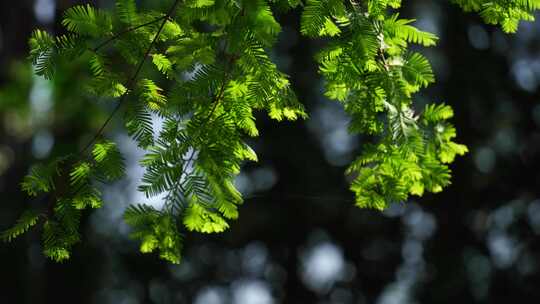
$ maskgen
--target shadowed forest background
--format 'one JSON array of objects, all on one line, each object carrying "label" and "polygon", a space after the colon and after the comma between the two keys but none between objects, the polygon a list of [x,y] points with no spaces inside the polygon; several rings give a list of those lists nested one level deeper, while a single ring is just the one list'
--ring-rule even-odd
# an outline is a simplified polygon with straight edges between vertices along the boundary
[{"label": "shadowed forest background", "polygon": [[[72,259],[62,265],[46,260],[41,253],[39,232],[35,230],[11,243],[0,245],[0,303],[91,303],[108,304],[157,303],[237,304],[304,303],[372,303],[383,304],[430,303],[539,303],[540,299],[540,123],[540,23],[521,23],[518,33],[509,36],[496,27],[484,25],[476,14],[467,14],[447,1],[405,1],[401,16],[416,19],[418,27],[435,33],[441,38],[436,48],[420,49],[431,61],[438,81],[415,98],[418,106],[427,101],[444,101],[454,107],[458,141],[468,145],[471,152],[453,163],[453,184],[440,193],[395,205],[382,213],[356,208],[343,169],[362,147],[362,138],[347,135],[347,119],[339,104],[322,98],[322,84],[312,57],[324,43],[299,36],[299,11],[278,15],[283,30],[272,56],[282,71],[290,75],[293,88],[311,116],[307,121],[277,123],[260,114],[256,118],[262,136],[250,142],[259,156],[259,162],[247,164],[236,182],[246,198],[238,219],[226,233],[217,235],[187,234],[182,264],[172,266],[152,255],[140,255],[135,242],[128,239],[129,228],[122,222],[122,211],[130,204],[144,202],[160,207],[159,200],[148,201],[135,190],[143,171],[136,163],[142,155],[118,123],[110,125],[106,134],[117,142],[126,156],[128,178],[104,188],[106,206],[83,217],[83,242],[75,246]],[[82,72],[75,66],[62,66],[53,83],[34,76],[27,60],[30,31],[37,27],[61,34],[60,20],[63,10],[76,4],[90,2],[97,6],[112,7],[112,1],[22,0],[0,2],[0,230],[11,225],[26,206],[39,203],[20,192],[19,183],[33,163],[73,152],[90,139],[115,105],[96,101],[84,95],[77,84]],[[144,7],[166,7],[169,1],[138,1]]]}]

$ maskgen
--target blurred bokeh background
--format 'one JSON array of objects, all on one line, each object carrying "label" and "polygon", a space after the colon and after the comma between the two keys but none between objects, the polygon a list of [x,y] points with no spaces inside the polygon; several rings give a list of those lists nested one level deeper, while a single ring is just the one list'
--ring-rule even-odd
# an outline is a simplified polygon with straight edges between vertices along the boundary
[{"label": "blurred bokeh background", "polygon": [[[453,184],[442,193],[396,204],[384,212],[356,209],[343,169],[362,147],[362,141],[347,134],[347,118],[338,104],[322,98],[322,84],[312,57],[324,42],[308,40],[298,35],[299,11],[279,16],[284,29],[272,55],[282,70],[289,74],[298,95],[310,114],[309,121],[277,123],[260,114],[257,120],[262,136],[251,142],[261,161],[246,165],[236,184],[246,196],[239,218],[226,233],[218,235],[189,234],[186,239],[182,264],[169,265],[152,255],[139,255],[136,243],[128,239],[128,228],[121,220],[123,210],[131,203],[144,202],[160,206],[159,200],[148,201],[135,190],[142,173],[136,162],[142,155],[117,122],[107,129],[107,136],[119,142],[128,161],[128,178],[104,188],[107,206],[85,216],[82,226],[83,242],[75,247],[71,261],[59,265],[45,260],[41,253],[39,231],[33,231],[12,243],[0,245],[0,303],[97,303],[101,304],[172,303],[221,304],[322,303],[344,304],[353,303],[399,304],[416,303],[540,303],[540,295],[540,75],[540,23],[522,23],[517,34],[505,35],[497,28],[483,24],[478,16],[464,13],[448,1],[405,0],[402,16],[418,19],[417,25],[440,36],[439,46],[421,51],[431,59],[438,81],[415,98],[420,106],[427,101],[445,102],[454,106],[458,140],[468,145],[471,152],[453,163]],[[18,185],[32,164],[79,149],[104,120],[114,104],[92,100],[77,90],[83,77],[77,67],[63,66],[53,83],[34,76],[26,60],[28,36],[36,26],[59,34],[61,12],[72,5],[89,1],[58,0],[0,1],[0,230],[12,224],[25,207],[36,203],[21,193]],[[138,1],[145,7],[168,5],[166,0]],[[96,6],[111,7],[113,1],[90,1]]]}]

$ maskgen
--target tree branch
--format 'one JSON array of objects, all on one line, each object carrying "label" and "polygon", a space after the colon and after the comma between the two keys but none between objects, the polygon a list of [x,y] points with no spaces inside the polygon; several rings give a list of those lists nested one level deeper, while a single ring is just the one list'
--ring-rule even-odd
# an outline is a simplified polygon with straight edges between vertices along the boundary
[{"label": "tree branch", "polygon": [[[146,51],[143,58],[140,61],[135,71],[129,81],[126,87],[126,92],[121,97],[114,109],[92,139],[79,153],[79,161],[87,151],[96,141],[102,134],[106,127],[121,107],[132,88],[145,62],[162,31],[168,19],[174,14],[177,7],[181,0],[176,0],[166,15],[150,22],[121,32],[107,40],[95,49],[96,50],[123,34],[136,29],[156,22],[160,20],[163,20],[153,40]],[[54,201],[52,198],[48,205],[48,213],[53,211]],[[70,195],[75,196],[82,190],[83,186],[81,185]]]},{"label": "tree branch", "polygon": [[111,113],[107,119],[100,128],[92,139],[79,154],[81,155],[84,154],[101,135],[108,124],[121,107],[125,100],[127,96],[133,87],[136,80],[143,66],[153,47],[157,41],[167,21],[174,13],[177,7],[181,0],[176,0],[166,15],[162,18],[163,20],[153,40],[146,51],[143,57],[139,63],[135,72],[129,81],[126,87],[126,91],[121,97],[116,106]]}]

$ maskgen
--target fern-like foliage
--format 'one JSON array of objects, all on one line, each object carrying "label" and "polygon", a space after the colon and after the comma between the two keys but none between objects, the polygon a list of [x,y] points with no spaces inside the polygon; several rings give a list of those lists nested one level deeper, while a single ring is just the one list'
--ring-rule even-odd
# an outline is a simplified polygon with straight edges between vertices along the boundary
[{"label": "fern-like foliage", "polygon": [[137,9],[136,5],[135,0],[119,0],[117,1],[116,2],[116,13],[118,17],[119,20],[124,23],[130,25],[136,25],[139,19],[138,18]]},{"label": "fern-like foliage", "polygon": [[[141,161],[146,170],[139,189],[149,198],[165,193],[165,208],[159,211],[146,206],[134,205],[125,212],[125,221],[133,227],[132,237],[141,242],[141,251],[145,253],[157,250],[162,258],[174,263],[180,262],[183,230],[204,233],[222,232],[230,226],[229,221],[237,218],[242,199],[233,182],[244,160],[257,160],[255,153],[243,140],[244,136],[258,136],[253,111],[262,110],[277,120],[307,117],[291,88],[287,78],[270,59],[266,48],[274,43],[281,29],[273,14],[269,1],[248,1],[204,0],[175,1],[168,13],[138,10],[133,0],[118,0],[113,13],[105,12],[88,5],[76,6],[66,11],[62,23],[71,34],[57,38],[37,30],[31,40],[31,57],[36,67],[36,73],[53,78],[55,62],[66,59],[62,54],[75,53],[88,68],[89,80],[85,86],[89,93],[104,98],[120,98],[118,109],[122,109],[126,130],[147,153]],[[44,253],[53,260],[62,261],[69,258],[72,246],[78,242],[78,220],[83,209],[100,207],[103,203],[96,182],[111,182],[124,176],[123,157],[113,142],[100,140],[89,144],[90,155],[75,155],[62,164],[56,173],[46,165],[35,168],[23,182],[23,189],[33,196],[43,193],[54,197],[43,228]],[[155,134],[152,115],[162,116],[164,122],[160,134]],[[161,77],[149,74],[144,66],[146,58],[160,73]],[[132,65],[133,75],[128,75],[117,66]],[[280,5],[290,8],[300,3],[292,1]],[[124,60],[124,64],[111,64],[112,58]],[[24,231],[29,227],[17,225],[17,231]],[[68,184],[57,190],[60,180]],[[201,23],[210,30],[193,25]]]},{"label": "fern-like foliage", "polygon": [[485,22],[489,24],[500,25],[504,32],[513,33],[517,31],[520,21],[535,21],[534,12],[540,8],[540,0],[513,0],[509,1],[505,0],[452,0],[466,11],[471,12],[469,11],[478,12]]},{"label": "fern-like foliage", "polygon": [[47,193],[54,189],[55,185],[53,179],[56,174],[57,168],[57,162],[53,162],[47,165],[40,164],[33,167],[28,175],[24,177],[23,181],[21,185],[22,190],[30,196],[36,196],[42,193]]},{"label": "fern-like foliage", "polygon": [[53,65],[52,58],[55,52],[55,39],[51,35],[44,31],[40,30],[35,30],[32,35],[29,41],[30,47],[31,49],[30,54],[30,58],[35,69],[36,74],[43,76],[48,79],[52,78],[53,70]]},{"label": "fern-like foliage", "polygon": [[178,232],[177,221],[171,214],[159,211],[149,206],[143,205],[133,205],[128,208],[123,216],[125,220],[133,229],[131,237],[141,241],[140,251],[144,253],[150,253],[157,249],[160,251],[160,257],[172,263],[179,263],[181,259],[182,237]]},{"label": "fern-like foliage", "polygon": [[[64,60],[85,67],[88,73],[85,89],[100,99],[117,100],[115,109],[91,142],[79,153],[32,168],[21,184],[28,196],[47,196],[49,202],[45,212],[26,211],[14,227],[0,234],[3,240],[10,241],[34,226],[43,214],[43,254],[56,261],[63,261],[69,258],[74,245],[80,241],[79,228],[81,213],[87,209],[99,208],[104,204],[97,183],[110,183],[123,177],[125,170],[122,154],[113,142],[103,139],[103,130],[116,113],[120,113],[127,132],[146,153],[139,162],[146,170],[138,189],[148,197],[164,197],[164,207],[159,210],[143,205],[133,205],[126,210],[124,219],[132,228],[132,237],[140,242],[141,253],[158,252],[162,258],[173,263],[180,263],[185,233],[216,233],[225,231],[239,215],[238,209],[244,200],[233,183],[244,161],[257,161],[256,153],[245,143],[245,138],[259,136],[254,113],[263,110],[275,121],[304,119],[307,115],[293,92],[287,75],[279,70],[268,54],[281,28],[273,13],[302,7],[300,33],[315,39],[324,39],[327,43],[315,58],[325,82],[325,96],[341,103],[351,118],[350,132],[367,138],[362,152],[346,171],[352,176],[351,188],[359,207],[383,210],[392,202],[404,202],[411,196],[440,191],[450,183],[450,163],[468,151],[465,146],[455,142],[456,130],[448,120],[454,115],[451,107],[444,104],[429,104],[421,110],[415,109],[414,94],[436,81],[430,63],[422,54],[409,49],[410,43],[425,47],[436,45],[437,36],[414,27],[414,20],[399,18],[400,0],[343,1],[339,0],[172,0],[168,11],[146,11],[138,9],[134,0],[117,0],[113,12],[100,10],[89,5],[79,5],[67,10],[62,21],[68,34],[56,37],[44,31],[35,30],[30,39],[30,58],[38,75],[53,79],[55,64]],[[454,0],[467,11],[478,11],[488,23],[501,24],[506,32],[516,31],[518,20],[533,20],[532,12],[540,7],[540,0]],[[160,132],[155,132],[153,116],[160,116],[162,123]]]},{"label": "fern-like foliage", "polygon": [[62,24],[70,31],[85,36],[96,38],[111,34],[112,26],[112,21],[109,13],[96,9],[89,5],[83,6],[76,6],[69,9],[65,12]]},{"label": "fern-like foliage", "polygon": [[[309,1],[302,18],[306,24],[322,24],[312,18],[334,18],[338,16],[347,16],[347,20],[340,21],[340,31],[332,38],[330,46],[320,52],[317,58],[320,65],[320,71],[326,81],[326,96],[340,102],[352,117],[350,128],[351,132],[372,135],[373,143],[365,145],[364,152],[352,163],[347,172],[354,177],[351,187],[356,196],[356,204],[363,208],[385,209],[391,202],[405,202],[410,195],[422,195],[425,191],[438,192],[450,183],[450,170],[446,164],[452,161],[457,153],[461,155],[468,151],[466,147],[451,141],[455,135],[455,129],[446,121],[451,115],[434,115],[433,112],[451,112],[451,107],[442,105],[428,106],[421,115],[415,111],[412,98],[414,93],[434,82],[434,77],[430,63],[423,55],[408,50],[408,44],[419,44],[425,46],[434,46],[437,40],[435,35],[420,30],[411,25],[414,20],[400,19],[398,14],[389,14],[388,7],[398,8],[400,2],[368,1],[364,4],[355,4],[347,8],[339,2],[329,9],[330,1],[315,1]],[[326,16],[316,14],[322,7],[326,7]],[[325,31],[318,30],[318,37],[327,36]],[[454,131],[451,135],[443,133]],[[305,34],[316,33],[312,31]]]},{"label": "fern-like foliage", "polygon": [[40,216],[36,211],[32,210],[26,210],[20,217],[17,221],[14,226],[4,231],[0,235],[1,240],[9,242],[28,231],[32,226],[36,225],[40,217]]}]

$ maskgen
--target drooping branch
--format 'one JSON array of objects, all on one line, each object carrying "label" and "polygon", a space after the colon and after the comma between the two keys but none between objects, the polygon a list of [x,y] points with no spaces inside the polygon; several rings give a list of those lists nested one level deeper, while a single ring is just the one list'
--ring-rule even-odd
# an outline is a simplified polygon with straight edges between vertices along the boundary
[{"label": "drooping branch", "polygon": [[160,35],[168,19],[173,16],[177,7],[181,0],[176,0],[166,15],[158,20],[163,20],[154,38],[147,49],[143,57],[140,61],[135,71],[127,84],[125,93],[121,96],[116,106],[103,124],[92,139],[79,154],[81,155],[84,154],[101,135],[106,127],[115,115],[119,110],[129,94],[132,89],[147,58],[152,50]]},{"label": "drooping branch", "polygon": [[[77,155],[79,160],[85,157],[85,155],[88,150],[101,136],[107,126],[122,106],[133,87],[142,69],[142,68],[159,37],[168,19],[173,16],[180,1],[181,0],[176,0],[166,15],[156,19],[151,22],[125,30],[110,38],[95,49],[96,50],[108,43],[119,37],[120,35],[144,26],[163,20],[154,38],[145,52],[143,57],[139,62],[135,71],[131,77],[126,87],[126,91],[120,98],[116,106],[105,121],[98,130],[95,135]],[[51,213],[54,211],[53,207],[55,200],[51,199],[48,204],[47,213]],[[81,185],[70,195],[75,197],[84,187]]]}]

